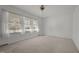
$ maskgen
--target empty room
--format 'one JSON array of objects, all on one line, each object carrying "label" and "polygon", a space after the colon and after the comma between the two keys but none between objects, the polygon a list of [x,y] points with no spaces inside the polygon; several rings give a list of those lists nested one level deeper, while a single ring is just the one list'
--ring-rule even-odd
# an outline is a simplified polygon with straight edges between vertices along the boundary
[{"label": "empty room", "polygon": [[79,51],[79,25],[78,27],[79,23],[79,6],[77,5],[0,5],[0,53],[78,53]]}]

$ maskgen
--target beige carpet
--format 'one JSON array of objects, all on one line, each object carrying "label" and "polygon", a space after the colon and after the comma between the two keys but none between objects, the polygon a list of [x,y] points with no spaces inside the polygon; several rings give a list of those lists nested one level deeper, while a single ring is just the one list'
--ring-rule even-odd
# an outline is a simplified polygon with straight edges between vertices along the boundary
[{"label": "beige carpet", "polygon": [[3,47],[0,47],[0,52],[7,53],[74,53],[78,52],[76,47],[71,39],[65,39],[57,37],[41,36],[38,37],[30,39],[17,42],[13,44],[8,45]]}]

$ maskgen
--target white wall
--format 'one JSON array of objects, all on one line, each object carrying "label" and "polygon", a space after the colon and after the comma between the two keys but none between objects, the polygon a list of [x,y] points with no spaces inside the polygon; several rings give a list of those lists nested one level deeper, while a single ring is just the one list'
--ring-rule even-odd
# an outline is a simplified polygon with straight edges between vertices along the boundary
[{"label": "white wall", "polygon": [[[72,6],[70,7],[70,6],[61,6],[61,7],[57,7],[57,9],[55,9],[55,11],[54,12],[52,11],[51,13],[53,12],[54,13],[53,15],[45,19],[44,23],[45,23],[45,33],[44,34],[49,36],[57,36],[57,37],[70,38],[70,39],[72,38],[72,20],[73,20],[73,12],[74,12],[74,9],[75,9],[74,6]],[[55,7],[56,8],[56,6]],[[53,10],[53,9],[52,9]],[[55,11],[56,11],[56,12]],[[54,13],[55,12],[55,13]]]},{"label": "white wall", "polygon": [[73,15],[73,40],[76,45],[79,51],[79,6],[77,6]]},{"label": "white wall", "polygon": [[[22,15],[34,18],[36,16],[31,15],[24,11],[20,9],[10,6],[0,6],[0,16],[1,14],[0,19],[0,45],[6,43],[11,43],[21,40],[28,39],[33,37],[38,36],[39,33],[34,33],[36,32],[31,33],[27,33],[16,35],[16,34],[12,36],[7,37],[7,35],[3,34],[3,32],[2,29],[3,31],[2,26],[3,28],[2,23],[2,19],[3,21],[2,16],[4,16],[2,13],[2,9],[3,9],[17,13],[21,15]],[[38,18],[38,20],[39,20],[39,19]],[[40,22],[39,21],[39,23],[40,23]]]}]

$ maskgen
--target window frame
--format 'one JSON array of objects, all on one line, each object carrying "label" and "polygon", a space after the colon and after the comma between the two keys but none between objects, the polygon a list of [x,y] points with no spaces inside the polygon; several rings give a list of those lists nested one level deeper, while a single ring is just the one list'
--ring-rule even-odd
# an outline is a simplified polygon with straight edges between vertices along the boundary
[{"label": "window frame", "polygon": [[[32,28],[33,27],[33,19],[35,19],[35,18],[32,18],[27,16],[24,16],[17,13],[5,10],[3,11],[4,14],[3,14],[3,23],[2,24],[3,24],[2,30],[4,31],[4,33],[8,34],[9,36],[10,34],[16,34],[16,33],[23,34],[23,33],[26,33],[27,31],[25,31],[25,29],[24,29],[24,17],[29,18],[30,20],[31,31],[28,31],[32,33],[32,32],[39,32],[39,31],[34,31],[34,29]],[[21,21],[21,26],[23,27],[21,29],[22,29],[22,32],[14,32],[14,33],[10,33],[8,28],[10,27],[8,26],[8,17],[9,17],[9,13],[12,13],[21,16],[20,22]],[[39,29],[39,25],[38,25],[38,29]],[[38,21],[38,20],[37,21]],[[38,23],[37,23],[38,24]]]},{"label": "window frame", "polygon": [[[7,11],[8,14],[7,17],[8,18],[7,21],[8,33],[11,34],[18,33],[22,33],[22,32],[22,28],[19,29],[21,30],[20,32],[18,29],[16,29],[18,30],[11,33],[9,29],[9,15],[10,13],[13,14],[17,15],[19,17],[19,21],[23,20],[22,19],[22,16],[12,12]],[[20,24],[20,28],[21,27],[21,22],[20,22],[19,26]]]}]

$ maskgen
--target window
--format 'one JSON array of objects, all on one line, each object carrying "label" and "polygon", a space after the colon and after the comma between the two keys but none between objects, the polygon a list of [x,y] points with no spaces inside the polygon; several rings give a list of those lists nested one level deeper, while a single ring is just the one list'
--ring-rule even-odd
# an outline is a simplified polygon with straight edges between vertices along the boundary
[{"label": "window", "polygon": [[35,19],[32,19],[32,28],[34,32],[39,32],[38,23],[39,22]]},{"label": "window", "polygon": [[24,29],[26,33],[26,31],[33,32],[39,32],[38,25],[38,23],[36,19],[35,19],[24,17]]},{"label": "window", "polygon": [[18,15],[13,13],[8,12],[8,31],[9,33],[22,32],[21,23],[21,16]]},{"label": "window", "polygon": [[15,13],[9,12],[7,12],[7,21],[6,25],[8,25],[4,28],[7,28],[7,33],[18,33],[31,32],[39,32],[38,23],[39,22],[35,19],[24,16],[21,16]]},{"label": "window", "polygon": [[26,32],[29,31],[27,32],[32,32],[31,23],[31,22],[30,18],[25,17],[23,18],[24,22],[24,31]]}]

